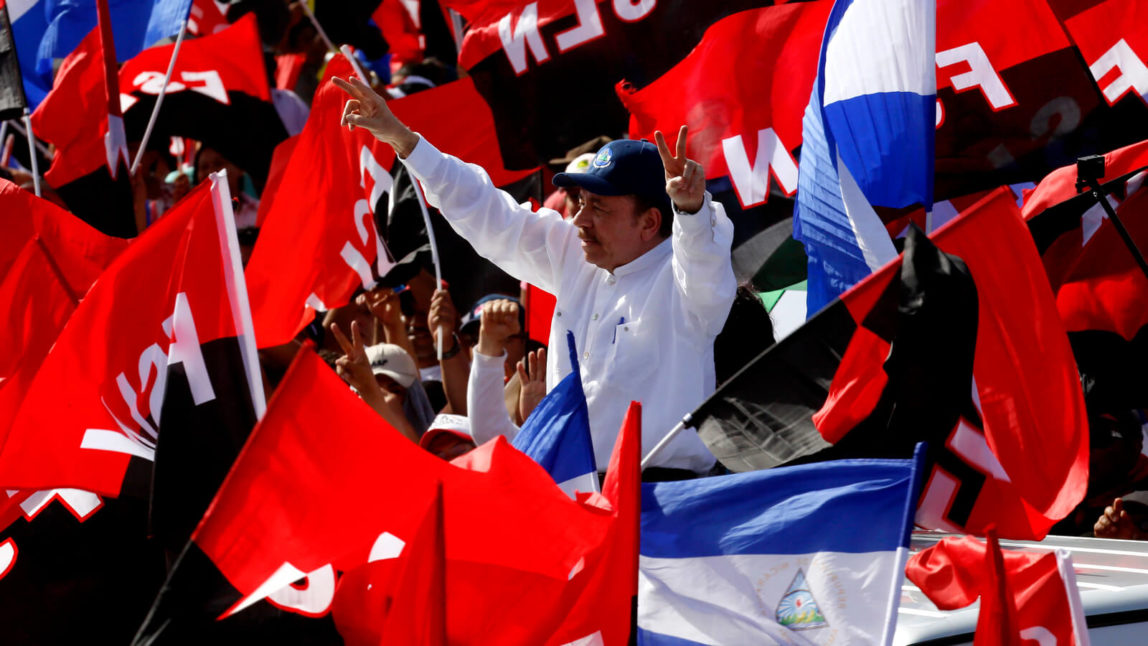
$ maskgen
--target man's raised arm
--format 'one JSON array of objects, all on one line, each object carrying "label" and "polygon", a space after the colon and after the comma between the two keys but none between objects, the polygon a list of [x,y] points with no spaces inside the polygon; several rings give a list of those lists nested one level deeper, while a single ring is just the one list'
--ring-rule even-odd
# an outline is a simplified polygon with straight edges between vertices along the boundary
[{"label": "man's raised arm", "polygon": [[335,78],[333,82],[350,96],[340,122],[349,128],[364,128],[381,141],[391,146],[426,189],[427,199],[476,250],[511,275],[556,294],[560,283],[560,270],[570,252],[579,253],[580,248],[575,229],[555,212],[547,210],[535,214],[527,205],[520,205],[508,194],[496,188],[482,168],[442,153],[395,117],[383,98],[357,78],[346,80]]},{"label": "man's raised arm", "polygon": [[674,279],[683,297],[686,319],[699,330],[716,336],[722,329],[736,294],[737,284],[732,267],[731,250],[733,235],[733,226],[720,203],[715,203],[705,189],[704,170],[698,162],[688,159],[686,152],[687,127],[683,125],[679,131],[675,152],[671,152],[661,131],[655,133],[655,139],[665,169],[666,191],[671,199],[675,213],[672,234]]}]

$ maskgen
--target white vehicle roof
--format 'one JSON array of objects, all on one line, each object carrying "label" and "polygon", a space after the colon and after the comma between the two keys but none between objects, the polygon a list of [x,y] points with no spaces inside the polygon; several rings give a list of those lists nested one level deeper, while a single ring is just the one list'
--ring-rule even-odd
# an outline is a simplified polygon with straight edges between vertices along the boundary
[{"label": "white vehicle roof", "polygon": [[[1105,539],[1050,536],[1041,542],[1001,540],[1001,547],[1008,550],[1044,552],[1062,548],[1070,552],[1088,624],[1092,643],[1096,646],[1148,645],[1148,542]],[[893,642],[894,646],[972,644],[979,603],[954,611],[939,611],[919,589],[906,579],[903,584],[897,627]],[[924,549],[953,534],[937,532],[914,532],[911,542],[912,553]]]}]

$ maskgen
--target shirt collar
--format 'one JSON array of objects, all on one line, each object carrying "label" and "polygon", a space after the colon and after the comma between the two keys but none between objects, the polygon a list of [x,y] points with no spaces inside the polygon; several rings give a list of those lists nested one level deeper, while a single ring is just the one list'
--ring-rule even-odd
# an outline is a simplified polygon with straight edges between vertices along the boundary
[{"label": "shirt collar", "polygon": [[656,246],[634,260],[624,265],[618,267],[612,272],[607,272],[617,277],[621,277],[635,273],[660,264],[672,253],[672,242],[671,237],[668,237]]}]

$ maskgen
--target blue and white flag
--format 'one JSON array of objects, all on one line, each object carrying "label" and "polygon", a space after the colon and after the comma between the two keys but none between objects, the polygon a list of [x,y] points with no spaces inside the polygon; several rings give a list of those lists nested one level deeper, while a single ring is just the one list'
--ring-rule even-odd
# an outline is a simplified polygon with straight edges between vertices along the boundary
[{"label": "blue and white flag", "polygon": [[638,621],[640,646],[760,644],[888,644],[892,638],[924,453],[919,445],[915,460],[843,460],[678,482],[643,485],[639,576]]},{"label": "blue and white flag", "polygon": [[582,386],[574,338],[572,332],[567,332],[572,371],[553,388],[531,413],[513,440],[512,445],[532,458],[547,470],[561,489],[573,498],[575,491],[599,492],[598,476],[590,431],[587,405]]},{"label": "blue and white flag", "polygon": [[[52,86],[54,62],[68,56],[97,24],[96,0],[7,0],[28,106],[32,108],[40,103]],[[183,20],[187,18],[192,0],[108,0],[118,61],[126,61],[165,38],[177,36]]]},{"label": "blue and white flag", "polygon": [[837,0],[830,14],[822,42],[817,78],[803,120],[803,139],[799,169],[797,203],[794,213],[794,238],[803,242],[809,259],[807,315],[811,317],[840,294],[898,254],[873,206],[900,208],[918,204],[932,208],[936,101],[934,0]]}]

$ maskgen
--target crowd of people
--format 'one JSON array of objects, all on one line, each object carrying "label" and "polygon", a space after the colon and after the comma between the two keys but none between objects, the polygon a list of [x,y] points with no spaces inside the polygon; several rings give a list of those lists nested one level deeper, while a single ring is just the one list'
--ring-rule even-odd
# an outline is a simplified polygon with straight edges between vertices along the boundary
[{"label": "crowd of people", "polygon": [[[401,286],[360,290],[351,303],[325,312],[290,345],[261,351],[268,388],[272,389],[305,338],[315,339],[319,352],[357,394],[398,432],[442,459],[452,459],[499,435],[511,439],[554,385],[573,370],[580,370],[598,469],[603,472],[630,400],[644,404],[643,445],[647,452],[721,383],[774,342],[770,317],[751,285],[737,285],[731,263],[733,227],[721,204],[710,198],[701,166],[689,157],[685,128],[653,143],[607,133],[553,162],[541,209],[522,204],[493,186],[482,170],[443,153],[395,118],[386,103],[457,78],[455,67],[429,57],[421,61],[392,60],[372,74],[373,87],[353,78],[334,81],[348,95],[342,125],[364,129],[393,148],[407,170],[426,188],[428,202],[479,254],[525,285],[521,294],[497,289],[462,303],[447,282],[437,283],[428,257]],[[1148,473],[1137,414],[1106,411],[1092,417],[1092,475],[1088,498],[1060,531],[1116,538],[1148,539],[1148,505],[1133,491]],[[185,139],[183,151],[164,145],[148,151],[133,181],[136,232],[144,231],[209,174],[226,168],[245,262],[258,238],[259,191],[243,170],[210,147]],[[294,89],[275,89],[273,101],[288,133],[300,132],[326,53],[323,42],[295,2],[237,2],[228,17],[231,21],[251,10],[257,14],[268,60],[279,54],[304,52],[307,62]],[[648,481],[694,478],[724,471],[695,433],[682,433],[655,455],[643,475]],[[526,283],[553,293],[556,300],[547,344],[527,333]],[[32,191],[32,176],[23,168],[0,168],[0,176]],[[578,366],[567,350],[566,333],[572,333]],[[43,197],[64,205],[48,185]]]}]

